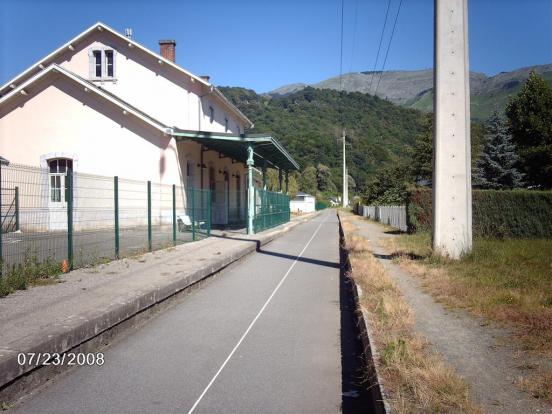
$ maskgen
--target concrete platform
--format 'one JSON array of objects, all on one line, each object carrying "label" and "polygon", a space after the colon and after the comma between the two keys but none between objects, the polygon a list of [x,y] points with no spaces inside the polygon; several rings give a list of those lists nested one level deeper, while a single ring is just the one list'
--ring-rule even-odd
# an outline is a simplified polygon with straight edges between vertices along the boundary
[{"label": "concrete platform", "polygon": [[19,291],[0,300],[0,401],[9,401],[25,392],[28,388],[41,382],[44,376],[54,375],[51,369],[44,375],[39,372],[45,368],[27,364],[21,366],[16,359],[19,353],[41,352],[60,353],[71,351],[96,338],[208,277],[300,224],[310,219],[313,215],[293,219],[289,223],[250,237],[242,234],[220,234],[208,239],[109,263],[91,268],[80,269],[64,275],[58,284],[30,288],[25,291]]}]

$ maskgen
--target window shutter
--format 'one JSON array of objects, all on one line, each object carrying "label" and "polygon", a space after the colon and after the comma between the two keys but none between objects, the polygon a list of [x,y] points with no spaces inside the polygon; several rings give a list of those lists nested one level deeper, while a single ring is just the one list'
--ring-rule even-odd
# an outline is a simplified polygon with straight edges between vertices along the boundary
[{"label": "window shutter", "polygon": [[116,67],[117,57],[117,52],[114,48],[113,50],[113,79],[117,79],[117,71]]},{"label": "window shutter", "polygon": [[91,80],[95,78],[95,63],[94,61],[93,50],[91,49],[88,50],[89,64],[89,79]]}]

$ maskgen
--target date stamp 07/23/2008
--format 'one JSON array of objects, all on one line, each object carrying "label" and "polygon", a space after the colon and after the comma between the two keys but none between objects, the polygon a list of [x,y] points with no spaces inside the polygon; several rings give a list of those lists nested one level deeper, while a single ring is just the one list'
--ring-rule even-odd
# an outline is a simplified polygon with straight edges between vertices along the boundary
[{"label": "date stamp 07/23/2008", "polygon": [[103,353],[71,353],[71,352],[59,354],[60,353],[20,353],[17,355],[18,365],[32,365],[37,366],[41,365],[68,366],[91,366],[95,365],[100,366],[105,363],[105,358]]}]

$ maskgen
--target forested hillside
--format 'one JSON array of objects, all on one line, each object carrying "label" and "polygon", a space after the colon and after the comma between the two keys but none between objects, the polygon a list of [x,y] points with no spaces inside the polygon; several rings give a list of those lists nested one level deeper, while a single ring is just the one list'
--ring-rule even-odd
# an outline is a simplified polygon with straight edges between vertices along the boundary
[{"label": "forested hillside", "polygon": [[[373,94],[376,90],[374,83],[381,83],[377,91],[377,95],[394,103],[410,108],[431,112],[433,107],[433,70],[401,71],[369,72],[360,72],[344,74],[342,78],[338,77],[333,77],[311,85],[313,88],[337,90],[341,88],[346,91]],[[495,109],[501,111],[505,109],[509,96],[516,95],[521,89],[522,84],[527,80],[532,70],[540,75],[552,86],[552,63],[521,68],[491,76],[476,72],[471,72],[470,77],[471,101],[471,116],[473,120],[482,121],[486,120]],[[272,96],[280,96],[299,91],[309,85],[302,83],[297,83],[283,86],[266,94]]]},{"label": "forested hillside", "polygon": [[351,93],[317,89],[309,87],[297,92],[279,97],[258,96],[253,90],[235,87],[220,87],[221,91],[256,124],[254,130],[248,132],[266,132],[271,134],[283,143],[300,164],[303,169],[309,165],[316,166],[321,163],[330,167],[333,181],[339,190],[341,186],[341,145],[337,140],[341,133],[341,124],[345,125],[349,142],[348,153],[349,174],[353,177],[358,187],[363,188],[378,168],[403,158],[415,142],[415,137],[422,132],[422,113],[416,110],[404,108],[373,96],[356,92]]}]

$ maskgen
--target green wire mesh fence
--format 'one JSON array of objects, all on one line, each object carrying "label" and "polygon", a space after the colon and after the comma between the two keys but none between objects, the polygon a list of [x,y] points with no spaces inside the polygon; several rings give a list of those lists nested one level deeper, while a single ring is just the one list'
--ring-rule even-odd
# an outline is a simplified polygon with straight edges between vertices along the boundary
[{"label": "green wire mesh fence", "polygon": [[285,194],[254,188],[254,212],[253,227],[255,233],[268,229],[287,222],[290,220],[290,197]]},{"label": "green wire mesh fence", "polygon": [[179,186],[72,172],[72,165],[68,162],[45,169],[13,164],[0,166],[0,217],[1,221],[0,250],[0,270],[4,276],[20,266],[51,264],[58,266],[63,262],[70,268],[92,265],[109,260],[141,253],[208,237],[211,229],[211,194],[209,190],[199,189],[184,189]]},{"label": "green wire mesh fence", "polygon": [[316,201],[315,206],[315,210],[318,211],[326,209],[328,207],[326,203],[320,201]]}]

